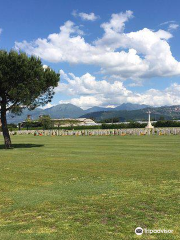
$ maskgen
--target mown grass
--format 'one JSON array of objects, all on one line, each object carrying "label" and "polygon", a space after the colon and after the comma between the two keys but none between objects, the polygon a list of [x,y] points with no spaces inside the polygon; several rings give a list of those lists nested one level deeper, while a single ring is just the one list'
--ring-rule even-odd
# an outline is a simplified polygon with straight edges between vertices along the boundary
[{"label": "mown grass", "polygon": [[[94,136],[36,137],[30,136],[16,136],[12,138],[15,148],[11,150],[4,150],[2,136],[0,140],[0,239],[18,239],[81,240],[152,239],[179,239],[180,234],[179,229],[179,182],[180,136]],[[138,236],[133,232],[137,226],[149,229],[172,229],[174,234],[145,234]]]}]

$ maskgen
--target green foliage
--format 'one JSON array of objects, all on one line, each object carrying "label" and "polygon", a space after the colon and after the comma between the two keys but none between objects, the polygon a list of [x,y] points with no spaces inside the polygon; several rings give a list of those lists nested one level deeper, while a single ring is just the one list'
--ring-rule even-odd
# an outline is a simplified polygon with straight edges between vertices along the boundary
[{"label": "green foliage", "polygon": [[8,124],[8,128],[11,132],[12,131],[15,129],[17,130],[17,125],[15,124]]},{"label": "green foliage", "polygon": [[11,123],[12,124],[8,124],[8,128],[17,128],[17,124]]},{"label": "green foliage", "polygon": [[[59,79],[59,75],[49,68],[44,69],[40,59],[33,56],[29,57],[24,53],[20,53],[13,51],[8,52],[1,49],[0,54],[0,109],[2,126],[2,130],[4,138],[5,148],[10,150],[11,146],[11,140],[8,129],[7,122],[7,118],[6,114],[8,111],[12,113],[19,114],[22,112],[22,109],[27,108],[30,110],[35,109],[37,106],[44,105],[51,101],[54,93],[54,89],[58,84]],[[27,122],[27,130],[29,126],[29,122]]]},{"label": "green foliage", "polygon": [[164,121],[165,120],[164,116],[160,116],[159,119],[159,121]]},{"label": "green foliage", "polygon": [[21,131],[23,129],[27,129],[28,127],[29,130],[33,128],[36,129],[38,129],[43,126],[42,125],[39,121],[31,121],[29,122],[25,122],[22,124]]},{"label": "green foliage", "polygon": [[113,117],[115,118],[111,118],[100,121],[103,123],[116,123],[120,121],[121,120],[117,117]]},{"label": "green foliage", "polygon": [[176,121],[158,121],[153,125],[156,127],[180,127],[180,122]]},{"label": "green foliage", "polygon": [[25,106],[29,109],[33,109],[40,105],[44,105],[51,101],[54,93],[53,89],[57,86],[59,79],[59,75],[49,68],[44,69],[40,59],[33,56],[29,57],[24,53],[20,53],[13,51],[8,52],[1,49],[0,54],[0,98],[6,97],[5,98],[7,109],[14,113],[20,113]]},{"label": "green foliage", "polygon": [[147,124],[148,123],[143,123],[143,124],[136,122],[132,122],[125,124],[126,123],[114,124],[102,124],[102,129],[117,129],[132,128],[144,128]]},{"label": "green foliage", "polygon": [[42,126],[44,130],[46,129],[50,129],[52,127],[52,123],[51,119],[49,115],[44,115],[40,116],[39,120],[40,126]]}]

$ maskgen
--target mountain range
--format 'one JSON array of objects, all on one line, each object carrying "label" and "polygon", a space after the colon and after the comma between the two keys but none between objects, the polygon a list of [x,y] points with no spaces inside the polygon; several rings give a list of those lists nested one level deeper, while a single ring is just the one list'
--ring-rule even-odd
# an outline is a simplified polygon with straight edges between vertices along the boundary
[{"label": "mountain range", "polygon": [[37,120],[40,115],[50,115],[50,117],[55,119],[62,118],[78,118],[85,115],[100,112],[112,112],[125,110],[128,111],[137,110],[147,108],[150,106],[146,105],[128,103],[124,103],[114,108],[109,108],[97,107],[97,106],[84,110],[72,104],[60,104],[46,109],[36,108],[35,110],[29,111],[28,109],[24,109],[21,115],[14,115],[10,113],[7,114],[7,117],[8,123],[18,123],[26,120],[27,116],[27,115],[31,115],[31,117],[34,121],[36,118]]},{"label": "mountain range", "polygon": [[97,107],[97,106],[90,108],[84,111],[87,113],[97,112],[104,111],[113,111],[124,110],[128,111],[133,110],[137,110],[146,108],[150,107],[150,106],[142,104],[136,104],[128,103],[124,103],[114,108],[110,108],[109,106],[109,108]]},{"label": "mountain range", "polygon": [[106,111],[94,112],[83,115],[82,117],[86,118],[90,118],[95,120],[96,121],[103,121],[109,119],[118,118],[120,122],[127,121],[140,121],[144,120],[147,121],[147,113],[150,108],[151,110],[151,120],[157,120],[161,119],[168,120],[179,120],[180,118],[180,106],[178,105],[176,106],[164,106],[156,108],[149,107],[140,109],[132,110],[126,110]]},{"label": "mountain range", "polygon": [[47,109],[36,108],[35,110],[31,111],[24,109],[21,115],[13,115],[8,112],[7,117],[8,123],[13,123],[17,124],[18,123],[26,120],[28,114],[32,116],[30,117],[34,120],[38,119],[40,115],[49,115],[52,119],[67,118],[77,118],[81,117],[86,118],[91,118],[97,121],[103,121],[107,119],[117,118],[121,121],[136,121],[147,120],[147,111],[151,108],[151,118],[155,120],[159,120],[163,116],[164,120],[180,119],[180,106],[170,106],[154,107],[154,108],[147,105],[134,104],[130,103],[125,103],[115,108],[94,107],[84,110],[72,104],[60,104]]}]

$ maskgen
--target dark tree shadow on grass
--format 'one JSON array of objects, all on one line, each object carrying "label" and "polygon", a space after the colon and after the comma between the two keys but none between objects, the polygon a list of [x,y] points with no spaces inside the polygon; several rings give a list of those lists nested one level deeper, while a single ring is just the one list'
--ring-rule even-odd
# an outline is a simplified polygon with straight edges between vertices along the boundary
[{"label": "dark tree shadow on grass", "polygon": [[[39,144],[12,144],[12,148],[9,150],[13,149],[20,148],[33,148],[42,147],[45,145]],[[0,146],[0,150],[3,149],[5,149],[5,146],[1,144]]]}]

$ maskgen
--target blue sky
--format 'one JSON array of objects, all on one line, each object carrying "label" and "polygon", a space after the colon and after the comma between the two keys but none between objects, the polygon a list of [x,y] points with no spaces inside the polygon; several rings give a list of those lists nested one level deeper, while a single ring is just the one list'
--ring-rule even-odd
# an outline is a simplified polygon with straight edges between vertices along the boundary
[{"label": "blue sky", "polygon": [[[96,105],[99,106],[117,106],[124,102],[143,103],[157,106],[166,105],[180,104],[180,36],[179,31],[180,17],[179,13],[180,1],[176,0],[156,0],[152,1],[140,0],[103,0],[79,1],[36,0],[26,1],[20,0],[12,1],[8,0],[4,1],[0,0],[0,29],[2,29],[0,36],[0,44],[1,48],[9,50],[14,47],[18,50],[20,49],[30,54],[34,54],[40,57],[45,65],[48,65],[57,71],[61,70],[61,82],[58,87],[54,98],[52,104],[65,103],[70,102],[81,107],[86,108]],[[52,38],[47,37],[53,34]],[[60,26],[64,29],[60,31]]]}]

